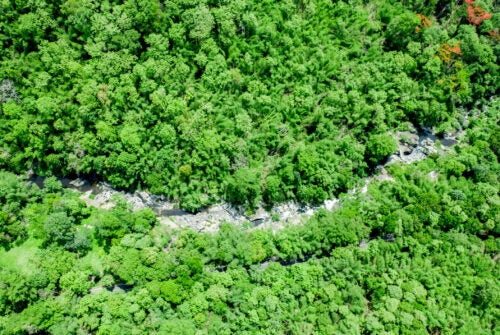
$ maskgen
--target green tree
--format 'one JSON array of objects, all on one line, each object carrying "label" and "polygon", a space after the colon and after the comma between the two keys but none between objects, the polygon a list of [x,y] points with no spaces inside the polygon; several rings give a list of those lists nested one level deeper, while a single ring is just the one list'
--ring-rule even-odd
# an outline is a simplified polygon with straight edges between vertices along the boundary
[{"label": "green tree", "polygon": [[260,187],[260,176],[257,170],[247,168],[243,168],[237,170],[229,179],[227,189],[227,198],[232,201],[236,204],[249,206],[249,208],[253,208],[261,194]]},{"label": "green tree", "polygon": [[386,158],[391,154],[395,152],[397,148],[397,142],[395,138],[389,134],[376,134],[371,136],[367,139],[366,146],[366,157],[372,165],[380,164]]},{"label": "green tree", "polygon": [[74,220],[72,217],[68,217],[66,213],[62,212],[58,212],[49,215],[45,220],[44,227],[45,232],[47,236],[47,241],[62,246],[69,249],[71,245],[74,238]]}]

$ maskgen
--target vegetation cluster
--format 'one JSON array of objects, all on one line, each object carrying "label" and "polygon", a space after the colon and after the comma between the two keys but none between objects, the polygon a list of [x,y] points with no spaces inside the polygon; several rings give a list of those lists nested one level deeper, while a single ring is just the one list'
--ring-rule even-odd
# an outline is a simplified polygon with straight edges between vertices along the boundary
[{"label": "vegetation cluster", "polygon": [[[103,1],[16,0],[0,2],[0,334],[376,334],[498,334],[500,299],[500,106],[498,98],[499,15],[492,1],[403,1],[249,0]],[[337,195],[341,201],[336,211],[320,211],[304,223],[276,231],[225,224],[215,234],[172,229],[160,223],[152,209],[132,211],[123,199],[108,210],[88,206],[75,191],[64,189],[56,177],[46,177],[43,189],[21,177],[29,168],[39,175],[80,176],[105,180],[120,188],[148,190],[180,201],[181,207],[194,211],[222,199],[251,209],[261,202],[270,205],[288,200],[314,204]],[[396,162],[385,167],[394,180],[378,181],[375,177],[365,193],[347,193],[397,149],[396,132],[410,127],[432,126],[441,135],[461,128],[465,132],[448,155],[431,154],[427,159],[408,165]]]},{"label": "vegetation cluster", "polygon": [[18,1],[2,1],[0,25],[0,167],[20,173],[32,168],[38,175],[79,176],[109,181],[116,187],[146,189],[180,201],[181,207],[194,211],[222,199],[251,208],[262,201],[270,205],[290,199],[305,203],[319,203],[350,189],[396,149],[393,132],[409,125],[434,127],[442,134],[460,127],[467,110],[488,100],[498,89],[498,18],[491,1],[402,1],[189,1]]},{"label": "vegetation cluster", "polygon": [[456,153],[443,157],[434,157],[413,165],[393,164],[388,169],[396,181],[372,182],[366,194],[344,195],[339,209],[333,212],[320,211],[302,225],[287,227],[275,233],[246,226],[223,225],[217,233],[199,233],[189,230],[175,231],[159,223],[151,209],[131,212],[124,201],[109,211],[87,206],[77,192],[63,188],[55,178],[48,178],[42,190],[7,171],[0,174],[2,233],[4,250],[0,252],[0,330],[7,334],[145,334],[252,334],[433,334],[440,333],[475,334],[495,334],[500,310],[500,275],[497,264],[500,253],[500,168],[498,147],[489,146],[487,139],[500,134],[500,127],[490,122],[499,118],[499,107],[490,109],[467,134],[466,143],[456,147]]}]

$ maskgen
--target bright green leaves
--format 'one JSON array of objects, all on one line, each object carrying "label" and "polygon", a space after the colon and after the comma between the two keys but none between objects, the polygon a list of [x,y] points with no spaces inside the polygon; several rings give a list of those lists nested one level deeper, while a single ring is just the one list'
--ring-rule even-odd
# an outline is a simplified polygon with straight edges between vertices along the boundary
[{"label": "bright green leaves", "polygon": [[282,181],[278,176],[274,175],[268,175],[266,179],[264,186],[265,190],[264,195],[264,199],[267,203],[271,204],[284,202],[286,198],[285,194],[282,188]]},{"label": "bright green leaves", "polygon": [[372,165],[383,163],[383,159],[387,158],[391,154],[395,153],[397,146],[397,142],[395,138],[389,134],[377,134],[373,135],[367,139],[366,148],[366,153],[368,159]]},{"label": "bright green leaves", "polygon": [[214,16],[216,21],[216,25],[218,33],[217,37],[221,40],[222,43],[226,45],[230,45],[236,33],[235,16],[230,10],[224,7],[220,7],[222,8],[218,8],[211,10]]},{"label": "bright green leaves", "polygon": [[121,130],[119,134],[120,138],[126,149],[131,152],[136,152],[140,147],[143,140],[143,136],[144,132],[137,125],[131,124],[126,124]]},{"label": "bright green leaves", "polygon": [[321,167],[319,156],[315,151],[310,149],[308,150],[301,150],[296,157],[296,166],[297,170],[300,174],[300,182],[297,191],[297,195],[300,200],[305,203],[310,203],[312,202],[317,203],[325,200],[328,196],[327,190],[332,186],[329,181],[330,177]]},{"label": "bright green leaves", "polygon": [[[417,126],[434,126],[442,133],[461,126],[462,109],[469,110],[473,101],[486,101],[496,89],[497,66],[494,41],[494,14],[478,28],[457,20],[460,5],[441,6],[434,0],[426,4],[422,0],[365,2],[291,1],[175,1],[162,4],[153,0],[97,2],[67,0],[60,4],[51,2],[2,2],[0,22],[3,60],[0,65],[0,102],[0,165],[18,171],[34,166],[38,174],[94,174],[121,187],[144,187],[177,200],[193,211],[222,197],[239,202],[251,202],[249,198],[228,190],[228,184],[235,184],[235,171],[249,168],[262,177],[250,188],[260,202],[260,192],[270,203],[291,200],[319,202],[352,188],[367,171],[367,165],[379,163],[390,150],[369,144],[371,137],[410,122]],[[448,61],[441,56],[446,44],[455,52]],[[300,144],[315,159],[299,156]],[[191,173],[180,172],[179,167],[191,165]],[[492,12],[491,0],[482,6]]]},{"label": "bright green leaves", "polygon": [[51,214],[45,219],[44,226],[44,230],[47,237],[46,239],[49,244],[53,243],[66,249],[72,251],[84,251],[90,247],[91,242],[90,233],[86,228],[80,227],[81,228],[76,227],[73,217],[69,216],[63,212],[56,212]]},{"label": "bright green leaves", "polygon": [[[20,15],[16,23],[16,27],[14,31],[17,38],[18,38],[15,43],[25,48],[29,47],[26,41],[30,41],[36,43],[40,43],[45,34],[50,28],[54,28],[56,24],[51,12],[47,11],[47,9],[38,8],[30,12]],[[25,43],[21,44],[23,40]]]},{"label": "bright green leaves", "polygon": [[410,41],[414,39],[416,34],[415,30],[420,21],[419,17],[413,13],[409,12],[405,12],[392,18],[387,27],[385,34],[386,39],[385,43],[389,48],[397,50],[401,50],[405,48]]},{"label": "bright green leaves", "polygon": [[181,299],[179,287],[173,280],[169,280],[169,281],[159,283],[159,287],[160,295],[166,301],[170,303],[177,304],[178,304],[182,301]]},{"label": "bright green leaves", "polygon": [[236,171],[229,181],[227,188],[227,195],[229,199],[233,200],[235,204],[242,205],[246,205],[252,208],[256,205],[257,200],[261,193],[260,188],[260,174],[256,170],[247,168],[243,168]]},{"label": "bright green leaves", "polygon": [[91,0],[82,1],[76,0],[68,0],[61,5],[61,13],[65,15],[66,21],[71,24],[70,37],[76,36],[75,31],[80,33],[83,40],[86,40],[89,36],[91,29],[90,21],[92,16],[95,12],[98,6],[98,4]]},{"label": "bright green leaves", "polygon": [[215,24],[214,18],[207,6],[201,5],[197,7],[186,11],[184,17],[186,22],[190,28],[189,33],[189,37],[197,41],[200,41],[209,37]]},{"label": "bright green leaves", "polygon": [[154,33],[145,37],[145,41],[150,45],[147,50],[147,54],[148,58],[161,59],[167,56],[170,44],[169,40],[166,36],[159,34],[154,34]]},{"label": "bright green leaves", "polygon": [[98,139],[105,142],[111,143],[115,141],[117,137],[116,131],[114,127],[104,121],[98,121],[95,126],[97,133],[96,135],[97,139]]},{"label": "bright green leaves", "polygon": [[61,276],[60,281],[60,285],[62,290],[67,290],[75,294],[83,295],[87,294],[89,289],[93,286],[93,282],[89,281],[88,274],[82,271],[75,272],[71,271]]},{"label": "bright green leaves", "polygon": [[99,216],[94,216],[92,220],[86,223],[92,225],[95,229],[97,238],[104,242],[109,244],[113,239],[117,239],[123,237],[125,233],[126,227],[126,222],[112,212],[101,212]]},{"label": "bright green leaves", "polygon": [[0,171],[0,247],[9,248],[12,242],[19,241],[26,237],[26,226],[22,219],[21,211],[28,201],[36,199],[36,190],[30,190],[24,182],[19,179],[16,175],[2,171]]},{"label": "bright green leaves", "polygon": [[308,150],[301,150],[296,157],[297,161],[297,166],[298,170],[304,178],[309,178],[315,175],[315,170],[319,162],[319,158],[315,151]]}]

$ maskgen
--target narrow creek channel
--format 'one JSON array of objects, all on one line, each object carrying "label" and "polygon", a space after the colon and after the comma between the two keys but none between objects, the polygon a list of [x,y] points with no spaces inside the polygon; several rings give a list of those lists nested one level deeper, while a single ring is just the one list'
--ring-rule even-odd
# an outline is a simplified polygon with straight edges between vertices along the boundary
[{"label": "narrow creek channel", "polygon": [[[90,206],[106,209],[114,207],[114,200],[117,195],[122,197],[129,203],[132,210],[150,208],[157,214],[159,222],[176,229],[189,228],[199,232],[216,232],[222,223],[242,224],[248,222],[252,223],[256,228],[269,228],[275,231],[281,229],[287,225],[301,224],[305,218],[311,216],[320,209],[333,210],[339,205],[339,199],[330,199],[318,206],[304,205],[292,201],[277,205],[267,212],[261,205],[251,216],[245,215],[244,211],[224,202],[213,205],[195,214],[186,211],[178,207],[178,203],[170,201],[163,196],[154,195],[146,191],[125,192],[116,190],[109,184],[105,182],[91,182],[87,180],[79,179],[58,178],[63,187],[75,190],[82,193],[80,198]],[[367,177],[362,187],[349,191],[350,195],[358,192],[365,193],[370,182],[374,180],[385,181],[395,181],[385,170],[385,166],[396,162],[409,163],[423,159],[432,153],[443,155],[458,143],[458,137],[463,133],[460,131],[440,139],[430,129],[423,129],[419,132],[414,128],[409,131],[395,133],[399,143],[397,152],[390,156],[385,163],[377,168],[378,173]],[[46,177],[32,176],[27,179],[43,189]]]}]

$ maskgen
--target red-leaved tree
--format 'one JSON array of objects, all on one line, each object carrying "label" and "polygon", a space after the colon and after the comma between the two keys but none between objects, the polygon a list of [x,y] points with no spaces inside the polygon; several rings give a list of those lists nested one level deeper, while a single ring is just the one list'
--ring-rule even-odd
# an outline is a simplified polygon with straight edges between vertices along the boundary
[{"label": "red-leaved tree", "polygon": [[467,6],[467,11],[469,16],[467,19],[467,21],[476,26],[479,26],[482,22],[483,21],[491,18],[491,13],[487,12],[476,4],[473,0],[466,0],[464,1]]}]

